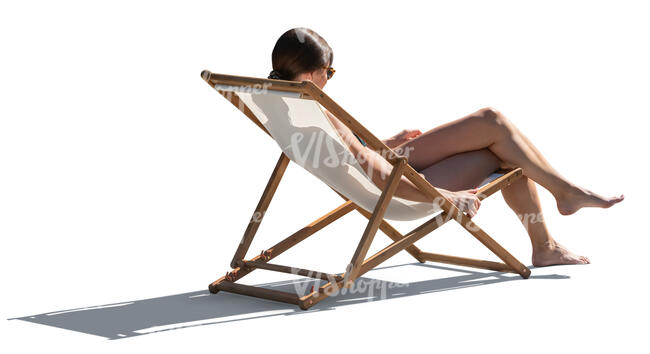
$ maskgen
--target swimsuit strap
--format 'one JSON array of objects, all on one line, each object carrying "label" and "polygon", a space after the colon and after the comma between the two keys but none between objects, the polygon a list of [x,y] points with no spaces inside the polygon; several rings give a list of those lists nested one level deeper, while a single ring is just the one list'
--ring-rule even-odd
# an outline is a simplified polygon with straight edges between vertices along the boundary
[{"label": "swimsuit strap", "polygon": [[355,136],[360,142],[363,146],[367,146],[366,142],[361,139],[356,133],[353,133]]}]

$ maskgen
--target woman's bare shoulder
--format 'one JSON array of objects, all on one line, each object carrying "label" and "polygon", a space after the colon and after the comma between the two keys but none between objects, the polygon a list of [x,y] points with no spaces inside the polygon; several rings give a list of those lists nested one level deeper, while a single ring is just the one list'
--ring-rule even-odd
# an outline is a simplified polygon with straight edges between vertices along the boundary
[{"label": "woman's bare shoulder", "polygon": [[323,108],[323,111],[332,124],[334,124],[337,129],[342,129],[344,126],[338,119],[335,115],[328,111],[327,109]]},{"label": "woman's bare shoulder", "polygon": [[325,108],[323,107],[322,109],[325,114],[330,117],[335,117],[334,115]]}]

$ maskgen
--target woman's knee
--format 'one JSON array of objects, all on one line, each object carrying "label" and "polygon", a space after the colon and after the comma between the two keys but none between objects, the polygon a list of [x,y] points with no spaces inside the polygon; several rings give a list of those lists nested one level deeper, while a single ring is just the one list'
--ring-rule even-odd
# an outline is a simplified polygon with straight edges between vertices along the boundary
[{"label": "woman's knee", "polygon": [[487,123],[489,127],[503,134],[510,135],[513,131],[512,127],[512,123],[499,111],[492,107],[486,107],[478,110],[477,113],[481,120]]}]

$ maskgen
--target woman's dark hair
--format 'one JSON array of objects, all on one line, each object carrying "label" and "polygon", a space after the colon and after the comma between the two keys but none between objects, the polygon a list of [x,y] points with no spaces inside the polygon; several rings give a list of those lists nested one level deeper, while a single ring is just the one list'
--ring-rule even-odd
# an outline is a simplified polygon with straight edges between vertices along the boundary
[{"label": "woman's dark hair", "polygon": [[301,73],[310,72],[323,67],[331,65],[333,61],[333,51],[326,41],[314,31],[307,28],[302,27],[291,29],[282,34],[275,44],[272,54],[272,65],[273,69],[267,77],[271,79],[292,80]]}]

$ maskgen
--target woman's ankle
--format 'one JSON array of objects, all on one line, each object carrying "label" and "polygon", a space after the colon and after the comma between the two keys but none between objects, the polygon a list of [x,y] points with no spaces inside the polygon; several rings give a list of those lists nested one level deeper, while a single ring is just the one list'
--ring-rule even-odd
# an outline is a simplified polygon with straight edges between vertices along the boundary
[{"label": "woman's ankle", "polygon": [[574,196],[580,191],[579,187],[571,183],[567,182],[563,182],[562,184],[553,191],[551,191],[552,194],[557,201],[561,201],[569,199]]},{"label": "woman's ankle", "polygon": [[544,241],[540,241],[533,243],[533,254],[537,253],[554,249],[557,245],[557,243],[554,239],[550,238]]}]

